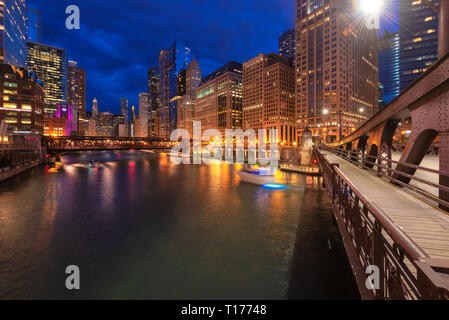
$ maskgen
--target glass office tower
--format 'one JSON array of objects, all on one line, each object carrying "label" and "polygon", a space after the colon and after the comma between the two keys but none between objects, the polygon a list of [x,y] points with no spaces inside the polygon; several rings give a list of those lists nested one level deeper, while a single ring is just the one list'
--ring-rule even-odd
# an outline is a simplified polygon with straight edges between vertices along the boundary
[{"label": "glass office tower", "polygon": [[0,12],[2,17],[0,20],[0,63],[3,63],[20,67],[26,67],[26,44],[27,28],[26,7],[25,0],[5,0],[0,2]]},{"label": "glass office tower", "polygon": [[176,128],[177,114],[177,106],[176,99],[178,91],[178,76],[182,70],[186,70],[192,60],[192,54],[190,48],[179,42],[175,42],[170,49],[161,51],[159,57],[160,85],[160,99],[159,122],[159,132],[161,137],[167,139],[169,138],[171,132]]},{"label": "glass office tower", "polygon": [[379,41],[379,80],[382,86],[383,103],[387,104],[397,96],[400,92],[400,41],[398,32],[390,33],[388,31],[384,31],[383,35]]},{"label": "glass office tower", "polygon": [[[400,28],[399,32],[400,42],[400,90],[403,91],[409,86],[438,59],[438,14],[429,7],[424,0],[400,0]],[[434,4],[438,4],[439,0],[432,0]]]},{"label": "glass office tower", "polygon": [[31,8],[27,8],[27,40],[30,41],[41,43],[42,41],[41,19],[41,12]]},{"label": "glass office tower", "polygon": [[27,68],[34,73],[38,80],[42,81],[46,92],[45,105],[45,112],[47,117],[53,117],[59,104],[66,104],[67,98],[67,68],[67,54],[65,49],[55,47],[39,43],[32,42],[28,41],[27,46],[28,53],[27,56]]}]

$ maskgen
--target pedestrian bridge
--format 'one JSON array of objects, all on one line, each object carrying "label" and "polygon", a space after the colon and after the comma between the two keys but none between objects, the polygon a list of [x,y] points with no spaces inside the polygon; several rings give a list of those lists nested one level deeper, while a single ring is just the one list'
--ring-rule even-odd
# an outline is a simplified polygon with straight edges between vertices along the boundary
[{"label": "pedestrian bridge", "polygon": [[134,138],[122,137],[124,138],[116,137],[43,137],[42,144],[48,154],[58,154],[70,152],[92,151],[123,150],[134,150],[157,149],[163,149],[170,148],[173,144],[173,142],[155,138]]},{"label": "pedestrian bridge", "polygon": [[[331,199],[334,213],[362,298],[369,299],[449,299],[449,54],[446,54],[399,96],[352,134],[335,143],[315,147],[313,151]],[[411,120],[412,128],[410,139],[402,153],[394,160],[392,154],[393,138],[400,122]],[[436,165],[425,167],[421,163],[437,136],[439,140],[439,153]],[[371,266],[378,268],[381,281],[377,289],[367,285],[367,270]]]}]

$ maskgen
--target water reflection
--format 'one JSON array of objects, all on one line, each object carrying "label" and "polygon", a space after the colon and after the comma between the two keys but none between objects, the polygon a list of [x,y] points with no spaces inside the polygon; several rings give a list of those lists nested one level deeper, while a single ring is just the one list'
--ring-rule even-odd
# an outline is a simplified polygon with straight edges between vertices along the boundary
[{"label": "water reflection", "polygon": [[[166,155],[121,152],[120,154],[104,153],[88,153],[64,158],[63,163],[54,169],[46,168],[38,169],[0,185],[0,244],[0,298],[62,298],[229,299],[276,299],[318,297],[341,296],[341,287],[353,294],[354,288],[341,283],[352,275],[339,242],[337,228],[330,223],[330,206],[318,180],[279,172],[276,176],[276,182],[290,187],[284,190],[270,190],[241,182],[233,164],[215,163],[208,166],[172,164]],[[76,263],[82,270],[82,291],[74,293],[64,289],[65,266]],[[324,281],[321,274],[331,261],[341,265],[338,276]],[[330,239],[336,250],[329,253],[327,244]],[[95,166],[90,165],[90,160],[95,160]]]}]

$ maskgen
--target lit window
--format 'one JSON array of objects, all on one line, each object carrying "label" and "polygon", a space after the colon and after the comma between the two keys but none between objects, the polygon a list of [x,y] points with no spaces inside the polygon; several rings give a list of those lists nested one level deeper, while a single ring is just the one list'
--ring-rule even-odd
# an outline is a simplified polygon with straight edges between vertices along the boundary
[{"label": "lit window", "polygon": [[422,38],[421,37],[413,39],[413,42],[418,42],[422,41]]},{"label": "lit window", "polygon": [[4,108],[13,109],[17,109],[17,104],[13,103],[4,103],[3,106]]}]

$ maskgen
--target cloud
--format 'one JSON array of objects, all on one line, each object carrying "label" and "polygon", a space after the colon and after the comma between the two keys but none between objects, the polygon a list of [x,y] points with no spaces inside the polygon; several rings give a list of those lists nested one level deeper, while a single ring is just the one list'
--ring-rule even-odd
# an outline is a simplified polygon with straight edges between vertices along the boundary
[{"label": "cloud", "polygon": [[[244,62],[262,52],[268,53],[277,50],[277,37],[284,31],[294,26],[294,0],[288,0],[147,0],[57,0],[27,0],[28,5],[42,12],[43,42],[67,49],[69,59],[77,61],[79,66],[87,71],[87,110],[91,109],[91,102],[95,96],[99,100],[100,110],[119,112],[120,97],[127,97],[131,103],[137,106],[138,94],[147,90],[147,70],[158,63],[159,50],[168,48],[175,40],[182,41],[191,47],[193,54],[199,61],[204,76],[230,61]],[[81,30],[66,30],[65,25],[65,7],[73,4],[78,5],[81,13]]]}]

